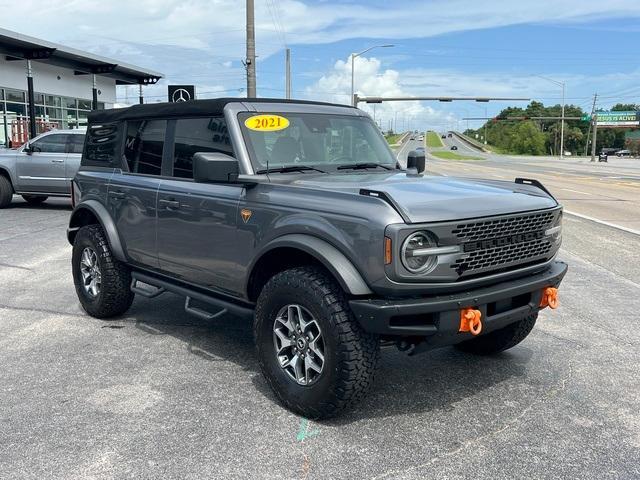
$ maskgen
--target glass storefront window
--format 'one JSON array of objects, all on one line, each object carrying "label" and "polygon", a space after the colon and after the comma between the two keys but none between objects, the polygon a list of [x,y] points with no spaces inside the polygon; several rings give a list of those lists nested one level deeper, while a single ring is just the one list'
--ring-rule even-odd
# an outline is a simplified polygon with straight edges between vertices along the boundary
[{"label": "glass storefront window", "polygon": [[48,107],[46,109],[46,115],[51,119],[61,119],[62,117],[62,110],[58,108],[54,108]]},{"label": "glass storefront window", "polygon": [[6,108],[7,112],[13,113],[17,115],[27,116],[26,115],[26,104],[6,103]]},{"label": "glass storefront window", "polygon": [[44,105],[44,94],[40,93],[36,93],[34,94],[35,104],[38,105]]},{"label": "glass storefront window", "polygon": [[67,108],[68,109],[75,109],[76,107],[76,99],[74,98],[64,97],[63,100],[63,107]]},{"label": "glass storefront window", "polygon": [[53,96],[47,95],[46,98],[46,103],[48,106],[59,107],[61,106],[61,97],[57,96]]},{"label": "glass storefront window", "polygon": [[26,101],[25,98],[25,91],[13,90],[8,89],[5,91],[6,95],[6,100],[10,102],[19,102],[23,103]]},{"label": "glass storefront window", "polygon": [[37,106],[36,104],[35,109],[35,113],[36,117],[43,117],[45,114],[45,108],[42,106]]},{"label": "glass storefront window", "polygon": [[0,100],[3,100],[4,98],[4,90],[2,89],[0,89]]},{"label": "glass storefront window", "polygon": [[92,110],[92,101],[90,100],[78,99],[78,108],[81,109],[88,110]]}]

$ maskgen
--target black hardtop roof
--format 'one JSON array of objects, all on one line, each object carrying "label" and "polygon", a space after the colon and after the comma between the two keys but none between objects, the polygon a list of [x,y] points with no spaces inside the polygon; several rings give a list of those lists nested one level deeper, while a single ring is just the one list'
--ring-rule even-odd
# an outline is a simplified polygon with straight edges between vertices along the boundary
[{"label": "black hardtop roof", "polygon": [[171,102],[148,104],[139,104],[124,108],[101,110],[94,110],[89,115],[89,123],[101,123],[144,118],[161,118],[191,116],[201,116],[222,115],[225,106],[229,103],[285,103],[332,106],[345,108],[355,108],[348,105],[337,104],[313,101],[272,98],[248,98],[228,97],[223,98],[200,100],[195,100],[184,102]]}]

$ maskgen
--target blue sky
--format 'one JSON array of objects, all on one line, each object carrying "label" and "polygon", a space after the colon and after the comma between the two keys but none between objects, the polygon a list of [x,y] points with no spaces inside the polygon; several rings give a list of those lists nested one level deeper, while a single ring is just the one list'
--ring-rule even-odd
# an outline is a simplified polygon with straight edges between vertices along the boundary
[{"label": "blue sky", "polygon": [[[394,48],[376,49],[356,60],[357,91],[365,95],[516,96],[530,98],[549,104],[561,102],[561,88],[537,75],[565,82],[567,102],[589,109],[594,91],[600,93],[599,107],[606,108],[619,101],[640,103],[640,67],[636,51],[640,41],[640,2],[627,0],[557,0],[553,1],[457,0],[414,1],[256,0],[258,93],[262,96],[284,96],[284,46],[291,47],[294,97],[349,102],[350,76],[349,54],[377,44],[392,43]],[[148,101],[164,100],[167,83],[195,83],[200,97],[244,96],[244,2],[240,0],[143,0],[134,3],[120,0],[98,3],[76,0],[24,1],[19,3],[0,1],[1,12],[11,9],[12,15],[2,21],[5,28],[109,56],[166,73],[166,80],[159,85],[147,88]],[[471,116],[495,115],[505,104],[403,102],[376,106],[376,117],[385,129],[393,119],[400,127],[444,129],[467,126],[460,118]],[[133,101],[138,92],[133,89],[118,91],[121,102]],[[483,122],[470,122],[473,127]]]}]

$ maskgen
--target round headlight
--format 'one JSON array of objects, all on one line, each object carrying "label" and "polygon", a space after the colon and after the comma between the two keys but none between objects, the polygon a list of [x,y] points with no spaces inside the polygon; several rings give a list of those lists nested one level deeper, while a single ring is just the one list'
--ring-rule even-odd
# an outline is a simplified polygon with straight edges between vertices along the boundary
[{"label": "round headlight", "polygon": [[425,254],[420,250],[436,247],[436,242],[428,232],[417,232],[410,235],[403,243],[401,256],[402,262],[406,269],[413,273],[424,273],[433,269],[437,263],[437,255],[431,255]]}]

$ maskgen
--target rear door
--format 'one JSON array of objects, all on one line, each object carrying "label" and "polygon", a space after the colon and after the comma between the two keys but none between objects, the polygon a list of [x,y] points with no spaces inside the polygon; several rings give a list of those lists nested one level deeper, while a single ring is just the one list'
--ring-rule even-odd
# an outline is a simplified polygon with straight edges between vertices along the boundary
[{"label": "rear door", "polygon": [[171,163],[170,178],[165,178],[160,187],[158,198],[158,251],[160,268],[185,281],[231,293],[238,292],[241,288],[235,257],[237,250],[237,232],[238,206],[245,187],[239,185],[194,183],[193,178],[193,155],[197,152],[220,152],[234,156],[224,117],[203,118],[188,118],[171,121],[168,127],[167,147]]},{"label": "rear door", "polygon": [[108,205],[126,252],[131,261],[146,267],[158,268],[156,237],[156,228],[157,216],[156,205],[158,190],[161,183],[163,152],[167,122],[163,120],[140,120],[126,122],[124,153],[129,171],[116,171],[111,179],[108,191]]},{"label": "rear door", "polygon": [[66,176],[65,166],[67,155],[67,142],[69,134],[52,132],[31,141],[18,151],[16,163],[18,182],[18,189],[22,192],[30,192],[54,194],[69,194],[69,180]]}]

